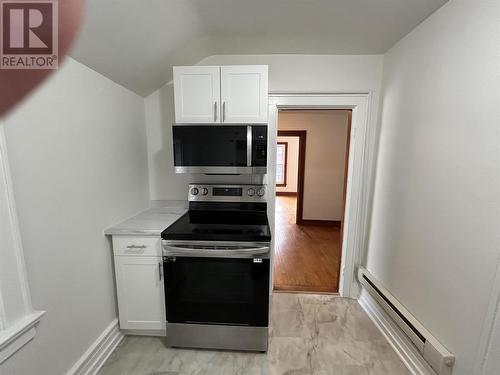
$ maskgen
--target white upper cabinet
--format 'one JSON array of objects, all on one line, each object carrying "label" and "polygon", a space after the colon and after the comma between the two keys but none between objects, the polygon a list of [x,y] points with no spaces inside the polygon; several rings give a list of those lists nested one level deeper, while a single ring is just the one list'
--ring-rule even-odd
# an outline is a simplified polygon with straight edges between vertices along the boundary
[{"label": "white upper cabinet", "polygon": [[186,67],[173,67],[174,85],[175,107],[175,119],[176,123],[220,123],[220,66],[190,66]]},{"label": "white upper cabinet", "polygon": [[268,67],[264,65],[240,65],[236,66],[204,66],[174,67],[175,122],[180,124],[201,123],[235,123],[268,124]]},{"label": "white upper cabinet", "polygon": [[222,113],[222,121],[228,123],[267,123],[268,119],[268,66],[251,65],[249,66],[221,66],[221,91]]}]

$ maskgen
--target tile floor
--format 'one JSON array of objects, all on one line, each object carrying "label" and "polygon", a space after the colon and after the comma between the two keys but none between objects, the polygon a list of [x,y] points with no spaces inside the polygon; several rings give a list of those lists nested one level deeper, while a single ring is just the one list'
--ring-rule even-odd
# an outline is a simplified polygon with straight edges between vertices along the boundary
[{"label": "tile floor", "polygon": [[356,301],[328,295],[274,293],[272,303],[270,338],[269,350],[267,354],[204,350],[174,349],[165,347],[161,338],[129,336],[124,341],[110,357],[100,371],[99,375],[228,375],[386,375],[410,374],[405,366],[361,308]]}]

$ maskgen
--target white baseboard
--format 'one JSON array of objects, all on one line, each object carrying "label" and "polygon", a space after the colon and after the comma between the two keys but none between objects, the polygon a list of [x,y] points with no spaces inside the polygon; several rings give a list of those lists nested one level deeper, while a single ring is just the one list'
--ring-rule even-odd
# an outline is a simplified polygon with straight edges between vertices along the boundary
[{"label": "white baseboard", "polygon": [[397,326],[391,318],[382,308],[375,299],[374,300],[366,290],[363,287],[358,302],[386,339],[412,374],[417,375],[437,375],[427,363],[417,349],[407,337],[403,331]]},{"label": "white baseboard", "polygon": [[95,375],[99,370],[107,359],[124,338],[124,335],[120,332],[117,319],[115,319],[92,344],[68,372],[67,375]]}]

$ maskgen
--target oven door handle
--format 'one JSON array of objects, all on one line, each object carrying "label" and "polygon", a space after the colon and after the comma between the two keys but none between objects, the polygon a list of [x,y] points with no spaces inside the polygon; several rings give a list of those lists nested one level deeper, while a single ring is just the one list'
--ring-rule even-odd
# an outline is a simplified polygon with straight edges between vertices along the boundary
[{"label": "oven door handle", "polygon": [[259,255],[268,253],[271,248],[267,246],[247,248],[246,247],[230,249],[195,249],[187,247],[180,245],[164,245],[164,250],[170,255],[182,255],[182,254],[194,256],[228,256],[247,255],[245,256],[254,255]]}]

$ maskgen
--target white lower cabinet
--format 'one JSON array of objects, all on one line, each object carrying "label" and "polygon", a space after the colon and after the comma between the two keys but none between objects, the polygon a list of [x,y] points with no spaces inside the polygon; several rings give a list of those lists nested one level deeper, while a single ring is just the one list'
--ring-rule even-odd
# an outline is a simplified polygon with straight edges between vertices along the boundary
[{"label": "white lower cabinet", "polygon": [[[164,333],[166,322],[162,256],[115,255],[114,260],[120,329],[125,330],[130,334],[136,333],[139,334],[160,334]],[[113,238],[114,248],[117,241]]]}]

